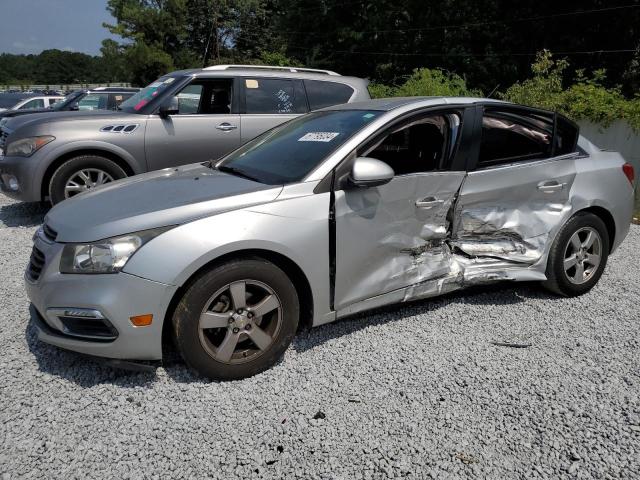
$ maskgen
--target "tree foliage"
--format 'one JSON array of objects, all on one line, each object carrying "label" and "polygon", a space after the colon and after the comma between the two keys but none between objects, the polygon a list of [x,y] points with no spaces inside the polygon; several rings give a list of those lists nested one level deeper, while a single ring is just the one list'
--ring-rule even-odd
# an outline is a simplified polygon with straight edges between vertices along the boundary
[{"label": "tree foliage", "polygon": [[[570,0],[561,4],[550,0],[524,0],[517,2],[450,0],[431,2],[423,0],[108,0],[107,8],[115,20],[107,27],[119,40],[104,40],[100,59],[60,51],[34,56],[0,56],[0,81],[21,80],[41,83],[77,80],[98,81],[130,81],[140,86],[171,70],[221,63],[257,63],[303,65],[373,79],[372,89],[376,95],[479,91],[489,94],[498,90],[551,109],[559,106],[560,92],[582,72],[605,68],[608,75],[599,77],[595,71],[589,79],[577,80],[571,95],[579,105],[585,95],[609,95],[599,103],[615,102],[619,94],[632,99],[640,88],[640,9],[634,4],[596,0]],[[533,78],[527,80],[536,51],[546,48],[570,59],[537,58]]]},{"label": "tree foliage", "polygon": [[416,69],[405,82],[398,86],[389,86],[379,83],[372,83],[369,88],[372,96],[377,98],[384,97],[398,96],[402,97],[413,96],[481,96],[482,92],[476,89],[469,89],[466,84],[465,80],[457,74],[446,72],[440,69],[432,69],[424,68],[420,69]]},{"label": "tree foliage", "polygon": [[617,119],[625,119],[635,130],[640,130],[640,97],[629,100],[622,93],[620,87],[606,87],[606,70],[598,69],[587,77],[584,70],[577,70],[574,81],[565,86],[567,82],[563,82],[563,74],[570,64],[566,59],[555,60],[550,52],[545,50],[539,53],[531,68],[534,76],[521,82],[517,82],[500,95],[503,99],[517,103],[543,108],[563,113],[575,120],[585,119],[607,126]]},{"label": "tree foliage", "polygon": [[37,55],[22,55],[0,54],[0,84],[41,84],[48,85],[91,82],[89,83],[122,81],[123,74],[113,69],[118,64],[102,57],[94,57],[81,53],[64,51],[53,49],[44,51]]}]

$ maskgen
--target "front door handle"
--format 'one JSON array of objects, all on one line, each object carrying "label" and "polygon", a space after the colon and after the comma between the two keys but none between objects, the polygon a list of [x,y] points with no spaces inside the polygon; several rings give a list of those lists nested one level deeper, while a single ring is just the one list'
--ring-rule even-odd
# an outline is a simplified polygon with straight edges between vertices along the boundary
[{"label": "front door handle", "polygon": [[428,209],[432,208],[445,202],[443,201],[445,200],[435,198],[435,197],[430,196],[422,199],[415,202],[415,205],[417,208]]},{"label": "front door handle", "polygon": [[238,128],[236,125],[231,124],[227,122],[224,122],[215,127],[217,128],[216,129],[223,131],[230,131],[234,130]]},{"label": "front door handle", "polygon": [[545,193],[553,193],[561,190],[565,187],[566,183],[561,183],[556,180],[550,181],[545,181],[538,183],[537,189]]}]

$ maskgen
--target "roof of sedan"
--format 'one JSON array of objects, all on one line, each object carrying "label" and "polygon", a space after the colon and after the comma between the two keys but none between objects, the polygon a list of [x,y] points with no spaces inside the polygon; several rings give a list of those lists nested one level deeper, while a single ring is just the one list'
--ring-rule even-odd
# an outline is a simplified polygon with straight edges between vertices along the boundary
[{"label": "roof of sedan", "polygon": [[324,108],[323,110],[369,110],[390,111],[408,105],[424,106],[451,105],[470,104],[480,102],[484,102],[507,103],[505,102],[493,99],[470,97],[441,97],[435,96],[431,97],[425,96],[423,97],[404,97],[382,98],[339,105]]}]

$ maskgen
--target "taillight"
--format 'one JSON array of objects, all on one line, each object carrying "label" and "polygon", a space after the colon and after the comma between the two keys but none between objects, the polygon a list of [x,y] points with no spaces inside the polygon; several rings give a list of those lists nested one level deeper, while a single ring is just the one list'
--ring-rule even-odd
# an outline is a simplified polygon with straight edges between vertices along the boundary
[{"label": "taillight", "polygon": [[628,179],[631,184],[633,184],[635,176],[634,169],[634,167],[629,163],[624,163],[622,167],[623,172]]}]

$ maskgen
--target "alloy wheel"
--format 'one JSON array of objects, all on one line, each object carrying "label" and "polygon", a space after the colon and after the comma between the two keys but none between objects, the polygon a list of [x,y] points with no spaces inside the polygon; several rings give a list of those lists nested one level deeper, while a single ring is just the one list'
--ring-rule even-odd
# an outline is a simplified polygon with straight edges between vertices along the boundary
[{"label": "alloy wheel", "polygon": [[597,230],[592,227],[583,227],[576,231],[570,238],[565,248],[563,266],[566,277],[571,283],[578,284],[583,284],[590,280],[599,267],[602,257],[602,240]]},{"label": "alloy wheel", "polygon": [[66,199],[88,190],[107,183],[113,182],[114,178],[108,173],[103,170],[95,168],[85,168],[71,175],[65,185],[64,194]]},{"label": "alloy wheel", "polygon": [[266,284],[253,280],[242,280],[226,285],[211,296],[200,315],[198,329],[201,344],[207,353],[216,361],[227,364],[237,364],[253,360],[264,353],[272,344],[282,324],[282,305],[276,293]]}]

